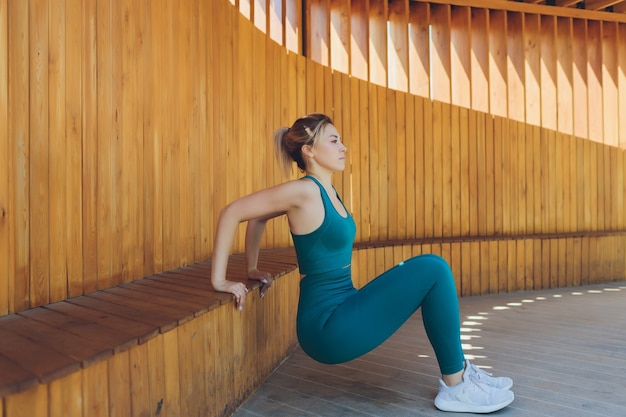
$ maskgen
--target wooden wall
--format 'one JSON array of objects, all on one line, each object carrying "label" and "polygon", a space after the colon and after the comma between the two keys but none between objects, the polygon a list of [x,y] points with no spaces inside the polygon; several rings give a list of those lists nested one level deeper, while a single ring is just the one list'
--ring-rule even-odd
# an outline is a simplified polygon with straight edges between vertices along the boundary
[{"label": "wooden wall", "polygon": [[314,61],[373,83],[424,97],[616,146],[626,148],[626,14],[608,13],[494,0],[315,0],[307,2],[307,26],[316,29],[307,31],[305,49]]},{"label": "wooden wall", "polygon": [[[0,315],[108,287],[209,257],[218,209],[242,195],[282,180],[274,163],[271,136],[274,129],[309,111],[330,113],[344,137],[351,157],[346,172],[335,179],[358,222],[358,241],[444,237],[466,239],[521,235],[624,231],[625,152],[609,140],[589,141],[572,129],[541,128],[528,118],[537,111],[525,110],[526,121],[493,112],[496,99],[506,99],[493,87],[499,85],[515,90],[512,78],[479,77],[465,79],[473,95],[456,100],[454,96],[463,92],[451,80],[442,83],[403,81],[387,89],[378,78],[386,60],[371,65],[374,48],[383,56],[381,17],[389,11],[375,0],[350,4],[367,4],[368,13],[377,13],[377,26],[366,29],[369,55],[358,58],[352,45],[346,72],[332,70],[332,64],[349,58],[331,47],[315,49],[298,42],[297,34],[308,24],[300,21],[297,2],[230,1],[126,0],[0,0]],[[561,42],[560,22],[584,29],[585,37],[571,46],[588,51],[582,67],[602,69],[604,76],[572,84],[591,100],[586,109],[622,134],[624,91],[623,23],[481,10],[469,5],[460,7],[413,2],[405,9],[392,2],[393,21],[443,22],[441,37],[432,40],[443,48],[468,28],[483,28],[467,19],[489,19],[489,28],[512,27],[522,18],[527,36],[547,21],[556,46]],[[280,218],[268,228],[264,247],[290,245],[286,221]],[[332,14],[333,22],[356,22],[364,11],[345,2],[317,1],[310,6],[344,5],[344,12]],[[526,76],[525,94],[553,94],[540,111],[554,110],[558,91],[543,83],[530,85]],[[456,74],[455,60],[444,58],[433,75]],[[367,63],[369,81],[349,74],[362,59]],[[311,55],[328,53],[329,67],[301,55],[300,47]],[[410,87],[425,83],[433,88],[434,101]],[[363,42],[363,32],[347,43],[344,30],[331,38],[346,44]],[[493,65],[510,62],[491,51],[481,51]],[[465,18],[452,35],[446,34],[459,9]],[[519,57],[526,67],[546,60],[536,55]],[[243,227],[233,250],[243,250]],[[572,109],[568,121],[584,120]],[[475,60],[479,50],[465,51]],[[614,90],[608,88],[606,79],[614,80]],[[591,280],[608,279],[597,273]],[[499,32],[484,33],[495,39]]]}]

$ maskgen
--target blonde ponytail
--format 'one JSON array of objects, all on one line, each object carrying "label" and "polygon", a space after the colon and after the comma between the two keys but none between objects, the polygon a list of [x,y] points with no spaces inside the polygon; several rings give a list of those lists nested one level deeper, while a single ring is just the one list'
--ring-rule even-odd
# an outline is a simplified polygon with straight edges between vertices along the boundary
[{"label": "blonde ponytail", "polygon": [[274,137],[275,153],[280,167],[285,176],[290,176],[292,169],[292,164],[293,160],[290,154],[290,152],[285,143],[285,137],[291,128],[285,127],[279,127],[275,132]]}]

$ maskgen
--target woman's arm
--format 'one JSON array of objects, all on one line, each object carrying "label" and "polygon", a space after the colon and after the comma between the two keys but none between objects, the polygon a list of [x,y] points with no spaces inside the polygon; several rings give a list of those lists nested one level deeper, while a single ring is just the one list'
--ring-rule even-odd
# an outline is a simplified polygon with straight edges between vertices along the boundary
[{"label": "woman's arm", "polygon": [[[229,292],[234,294],[238,307],[242,308],[245,301],[247,289],[244,283],[226,280],[226,272],[229,255],[239,223],[256,219],[266,219],[297,209],[303,201],[306,201],[306,190],[296,181],[292,181],[254,193],[233,202],[221,210],[216,232],[212,260],[212,268],[211,281],[215,290],[223,292]],[[245,242],[253,255],[252,261],[256,263],[263,227],[254,220],[251,240]]]}]

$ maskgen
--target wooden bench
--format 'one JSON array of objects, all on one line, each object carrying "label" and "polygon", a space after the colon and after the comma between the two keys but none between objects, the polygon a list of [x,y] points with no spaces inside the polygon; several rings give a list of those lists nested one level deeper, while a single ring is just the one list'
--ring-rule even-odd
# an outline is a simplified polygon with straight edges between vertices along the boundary
[{"label": "wooden bench", "polygon": [[[233,295],[214,292],[209,280],[211,264],[209,260],[151,276],[115,287],[1,317],[0,318],[0,398],[6,401],[5,410],[12,396],[31,390],[42,384],[49,384],[78,371],[108,360],[114,356],[151,340],[224,305],[232,309]],[[276,278],[296,271],[296,259],[294,249],[273,249],[261,251],[258,268],[271,273]],[[239,280],[246,276],[244,254],[230,256],[228,271],[228,279]],[[259,287],[259,281],[248,281],[251,294]],[[290,348],[295,347],[295,339],[286,341]],[[269,293],[281,284],[276,282]],[[253,308],[252,300],[246,308]],[[7,410],[4,417],[11,417]],[[245,348],[255,350],[255,346]],[[265,307],[272,307],[269,302]]]},{"label": "wooden bench", "polygon": [[[19,415],[55,417],[75,415],[92,417],[116,415],[132,408],[133,415],[218,416],[230,415],[273,371],[297,344],[295,326],[299,280],[294,249],[262,250],[258,267],[280,278],[262,301],[254,292],[260,287],[257,281],[247,282],[251,290],[243,315],[234,308],[231,295],[213,291],[209,282],[211,260],[140,279],[130,283],[0,318],[0,417]],[[481,290],[500,292],[498,277],[505,276],[507,284],[520,282],[515,273],[528,273],[516,263],[513,269],[498,265],[477,269],[474,262],[468,265],[466,259],[481,258],[483,248],[541,248],[522,260],[533,268],[532,287],[509,286],[508,290],[536,289],[624,279],[626,268],[623,255],[625,230],[609,233],[579,233],[527,236],[496,236],[488,238],[441,238],[394,240],[357,243],[354,248],[353,269],[357,288],[402,259],[422,253],[437,253],[450,260],[461,295],[472,295],[478,276]],[[242,254],[230,256],[228,279],[241,279],[245,274],[245,260]],[[66,412],[70,399],[78,396],[82,411]],[[562,249],[572,245],[574,256],[561,256]],[[97,385],[104,379],[109,386],[108,391]],[[599,251],[600,246],[614,249]]]}]

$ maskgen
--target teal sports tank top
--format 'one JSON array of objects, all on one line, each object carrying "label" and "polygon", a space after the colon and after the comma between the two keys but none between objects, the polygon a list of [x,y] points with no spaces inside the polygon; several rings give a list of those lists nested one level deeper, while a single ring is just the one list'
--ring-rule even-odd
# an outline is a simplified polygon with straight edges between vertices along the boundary
[{"label": "teal sports tank top", "polygon": [[356,232],[356,224],[346,207],[347,217],[341,216],[334,207],[321,183],[315,178],[311,176],[304,176],[312,180],[319,186],[325,212],[324,220],[318,229],[308,234],[292,234],[298,262],[300,273],[304,275],[318,274],[340,269],[345,267],[351,263],[352,248]]}]

